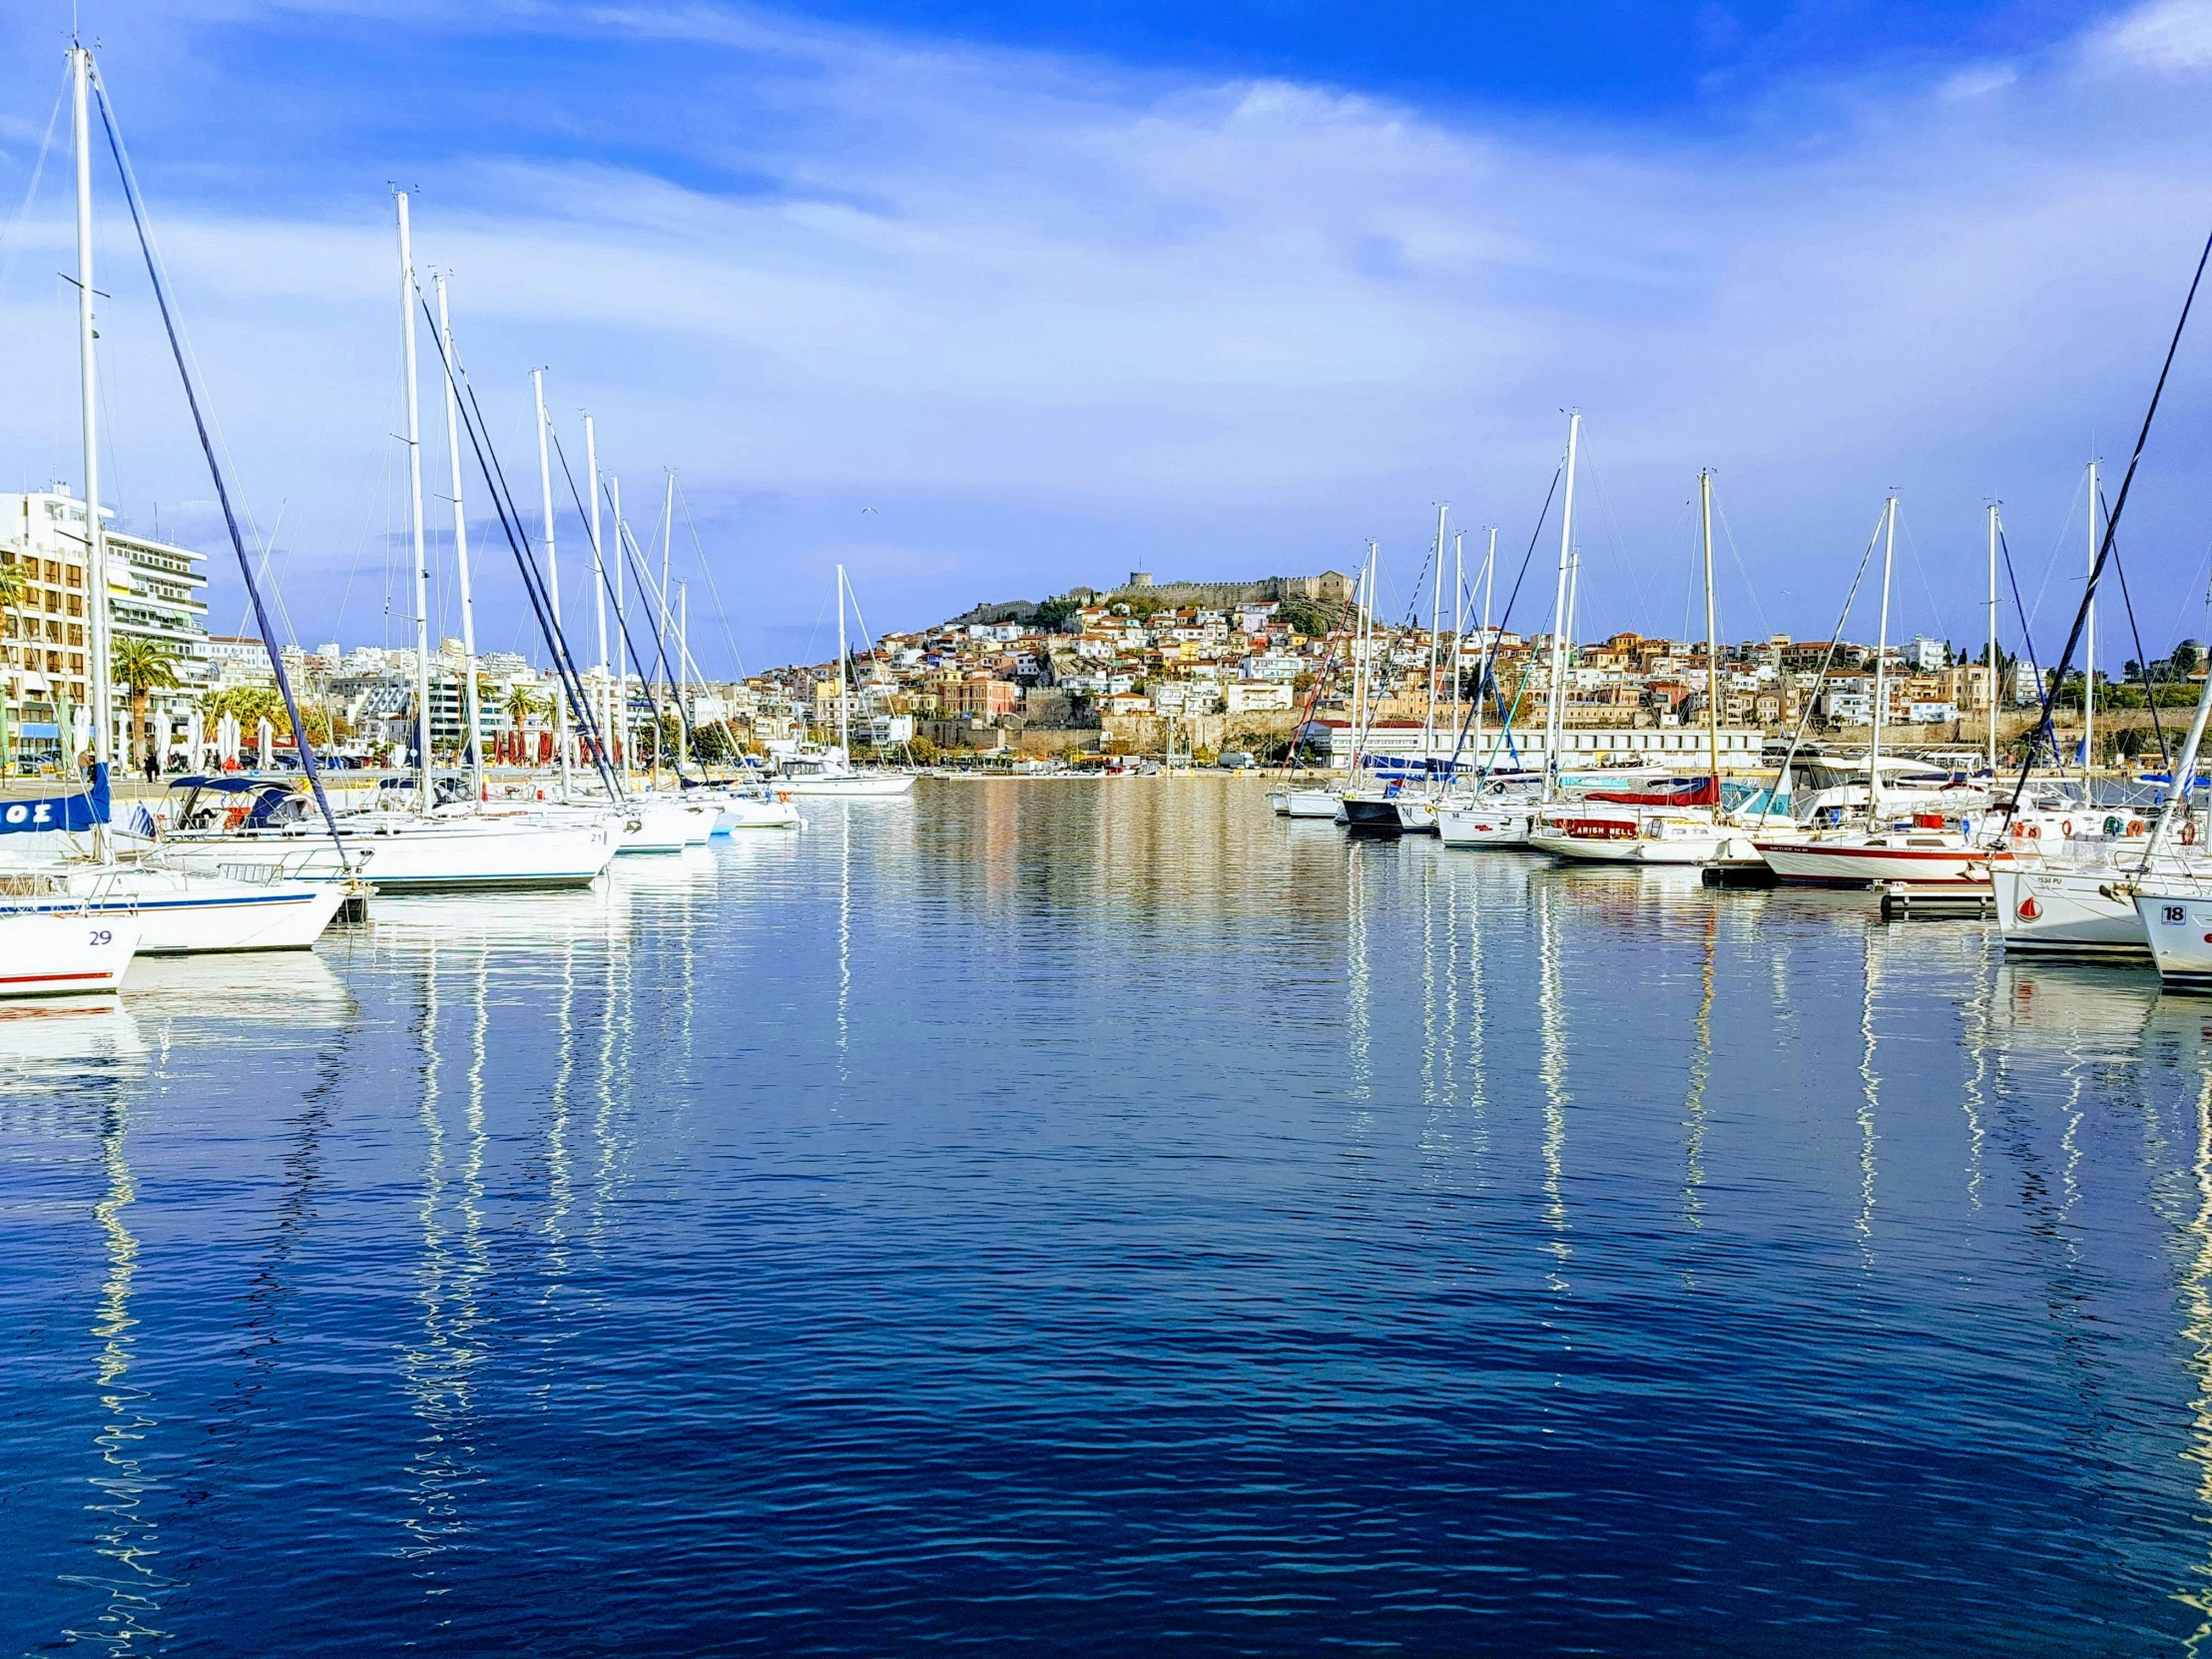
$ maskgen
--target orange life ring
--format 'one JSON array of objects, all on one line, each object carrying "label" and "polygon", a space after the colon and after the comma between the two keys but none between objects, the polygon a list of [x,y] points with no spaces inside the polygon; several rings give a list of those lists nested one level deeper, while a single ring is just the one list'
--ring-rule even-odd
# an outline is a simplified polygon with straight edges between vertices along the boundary
[{"label": "orange life ring", "polygon": [[2062,821],[2061,828],[2062,835],[2066,838],[2072,838],[2074,834],[2074,825],[2070,819]]},{"label": "orange life ring", "polygon": [[2129,820],[2126,829],[2126,835],[2130,837],[2140,836],[2145,833],[2145,826],[2141,820]]},{"label": "orange life ring", "polygon": [[2030,824],[2024,827],[2026,835],[2032,838],[2040,838],[2040,825]]}]

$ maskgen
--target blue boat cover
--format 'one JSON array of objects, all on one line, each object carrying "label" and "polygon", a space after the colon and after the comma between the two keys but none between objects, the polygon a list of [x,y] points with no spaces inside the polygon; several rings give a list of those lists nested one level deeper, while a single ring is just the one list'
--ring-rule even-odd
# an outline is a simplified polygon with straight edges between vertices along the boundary
[{"label": "blue boat cover", "polygon": [[62,830],[81,831],[108,823],[110,815],[110,790],[107,766],[97,765],[89,791],[58,797],[0,803],[0,834]]}]

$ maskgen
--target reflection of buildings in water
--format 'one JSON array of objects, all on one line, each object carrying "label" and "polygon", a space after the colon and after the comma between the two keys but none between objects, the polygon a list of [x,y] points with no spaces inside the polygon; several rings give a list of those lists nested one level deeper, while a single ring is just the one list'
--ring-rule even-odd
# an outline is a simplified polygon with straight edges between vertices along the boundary
[{"label": "reflection of buildings in water", "polygon": [[1559,882],[1532,881],[1538,950],[1539,1071],[1544,1093],[1541,1151],[1546,1224],[1553,1232],[1547,1248],[1555,1263],[1549,1282],[1555,1291],[1569,1288],[1563,1272],[1572,1252],[1567,1236],[1571,1226],[1562,1182],[1566,1141],[1567,1053],[1560,936],[1563,899]]},{"label": "reflection of buildings in water", "polygon": [[95,1629],[63,1632],[66,1639],[93,1642],[115,1652],[132,1652],[169,1639],[157,1623],[166,1594],[176,1583],[161,1571],[159,1526],[147,1503],[156,1483],[145,1472],[141,1451],[157,1426],[149,1391],[131,1378],[137,1362],[137,1319],[132,1307],[140,1245],[128,1222],[137,1194],[126,1145],[130,1111],[118,1094],[103,1107],[100,1145],[106,1191],[93,1212],[104,1242],[107,1265],[90,1334],[101,1345],[93,1369],[103,1421],[94,1439],[100,1461],[89,1482],[96,1495],[86,1508],[96,1518],[92,1544],[103,1566],[79,1580],[105,1597]]}]

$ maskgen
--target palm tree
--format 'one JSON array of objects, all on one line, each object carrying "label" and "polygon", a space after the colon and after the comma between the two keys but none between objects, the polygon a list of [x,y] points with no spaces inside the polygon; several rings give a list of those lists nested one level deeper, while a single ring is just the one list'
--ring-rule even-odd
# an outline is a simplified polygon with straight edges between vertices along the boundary
[{"label": "palm tree", "polygon": [[515,755],[518,762],[524,759],[522,735],[529,717],[544,711],[547,705],[524,684],[516,683],[510,689],[503,706],[503,711],[509,719],[515,736]]},{"label": "palm tree", "polygon": [[151,752],[148,719],[153,691],[178,688],[180,682],[175,671],[175,649],[166,642],[134,636],[120,636],[114,642],[111,652],[111,669],[114,682],[127,688],[131,697],[135,749],[139,763],[144,766]]}]

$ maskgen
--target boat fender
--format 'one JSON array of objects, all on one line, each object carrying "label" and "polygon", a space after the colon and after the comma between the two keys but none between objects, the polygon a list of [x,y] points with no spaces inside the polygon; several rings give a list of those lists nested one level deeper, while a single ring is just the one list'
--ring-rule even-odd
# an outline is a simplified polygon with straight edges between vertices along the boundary
[{"label": "boat fender", "polygon": [[2183,845],[2193,845],[2197,838],[2197,831],[2193,823],[2185,823],[2180,832],[2180,840]]},{"label": "boat fender", "polygon": [[2145,834],[2145,826],[2142,820],[2129,820],[2125,830],[2125,834],[2130,837],[2137,837]]},{"label": "boat fender", "polygon": [[2108,836],[2119,836],[2123,830],[2123,821],[2115,816],[2107,818],[2103,824],[2104,833]]},{"label": "boat fender", "polygon": [[2072,838],[2074,834],[2074,823],[2069,819],[2061,822],[2061,833],[2066,838]]}]

